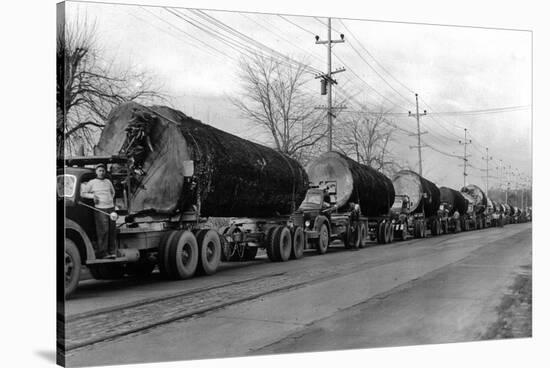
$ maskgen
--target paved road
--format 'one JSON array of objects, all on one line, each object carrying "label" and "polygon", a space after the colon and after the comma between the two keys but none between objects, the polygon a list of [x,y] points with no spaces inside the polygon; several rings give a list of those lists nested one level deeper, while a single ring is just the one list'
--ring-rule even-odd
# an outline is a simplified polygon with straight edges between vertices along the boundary
[{"label": "paved road", "polygon": [[146,283],[129,280],[114,282],[88,282],[67,306],[69,313],[66,336],[70,350],[67,356],[67,365],[115,364],[287,352],[464,341],[480,338],[488,325],[497,318],[495,309],[517,270],[531,261],[531,224],[516,224],[505,227],[372,247],[357,251],[346,251],[336,248],[324,256],[308,256],[301,260],[276,265],[263,260],[240,264],[226,265],[217,275],[176,282],[166,282],[154,279]]}]

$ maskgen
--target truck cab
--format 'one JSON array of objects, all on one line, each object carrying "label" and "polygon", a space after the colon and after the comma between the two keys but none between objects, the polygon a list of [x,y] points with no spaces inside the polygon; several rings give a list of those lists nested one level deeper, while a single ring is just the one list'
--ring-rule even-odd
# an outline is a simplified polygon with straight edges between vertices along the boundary
[{"label": "truck cab", "polygon": [[[426,235],[426,230],[430,229],[431,230],[434,225],[430,226],[426,218],[423,207],[421,207],[421,211],[414,212],[416,208],[416,203],[412,201],[408,195],[404,194],[396,194],[395,197],[394,203],[391,209],[391,214],[395,233],[397,237],[403,240],[412,235],[415,238],[424,238]],[[427,193],[423,193],[423,198],[427,198]],[[439,227],[442,226],[438,221]]]},{"label": "truck cab", "polygon": [[[116,229],[115,244],[109,244],[116,252],[116,257],[108,259],[97,259],[95,252],[97,240],[94,213],[101,210],[94,207],[93,200],[81,196],[81,189],[89,181],[96,177],[94,166],[100,163],[118,165],[123,168],[128,164],[127,159],[121,156],[96,157],[71,157],[58,164],[56,182],[57,212],[62,215],[64,225],[58,225],[64,229],[64,242],[58,238],[58,251],[63,250],[64,258],[65,296],[70,295],[76,288],[80,278],[82,266],[86,266],[95,279],[113,279],[122,277],[125,271],[124,263],[139,259],[139,251],[130,249],[120,249],[119,229]],[[107,175],[115,188],[115,202],[117,210],[107,214],[117,224],[117,228],[126,221],[118,214],[126,214],[128,210],[124,177],[127,177],[127,173],[123,170],[116,174]]]},{"label": "truck cab", "polygon": [[395,199],[391,209],[392,214],[397,215],[404,214],[408,214],[410,211],[411,205],[410,201],[409,196],[405,195],[395,195]]},{"label": "truck cab", "polygon": [[306,248],[315,247],[321,255],[326,252],[331,240],[341,240],[346,248],[359,248],[364,246],[369,236],[372,240],[378,238],[377,233],[381,227],[388,243],[392,237],[391,228],[388,221],[376,219],[371,220],[361,215],[360,204],[351,202],[338,207],[338,190],[336,181],[323,181],[310,186],[300,207],[291,215],[291,223],[303,230]]},{"label": "truck cab", "polygon": [[330,242],[331,230],[331,212],[335,210],[336,196],[337,189],[335,180],[330,182],[322,182],[317,185],[311,185],[298,209],[293,213],[290,220],[294,226],[303,229],[305,249],[307,249],[312,242],[315,244],[320,254],[325,253]]}]

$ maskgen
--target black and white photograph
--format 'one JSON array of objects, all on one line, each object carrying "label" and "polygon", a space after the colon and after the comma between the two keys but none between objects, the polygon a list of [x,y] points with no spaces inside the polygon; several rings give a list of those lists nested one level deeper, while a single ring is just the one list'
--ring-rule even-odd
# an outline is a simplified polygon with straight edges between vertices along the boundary
[{"label": "black and white photograph", "polygon": [[371,18],[367,12],[351,17],[333,16],[324,12],[301,15],[169,5],[66,1],[56,4],[56,278],[57,312],[56,363],[68,367],[100,366],[383,348],[489,341],[533,338],[533,92],[533,32],[528,29],[454,25]]}]

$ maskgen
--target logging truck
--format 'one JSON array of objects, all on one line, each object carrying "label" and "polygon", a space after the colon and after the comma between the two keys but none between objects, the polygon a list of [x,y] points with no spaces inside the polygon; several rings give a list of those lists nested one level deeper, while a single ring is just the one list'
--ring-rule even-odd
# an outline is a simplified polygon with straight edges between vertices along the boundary
[{"label": "logging truck", "polygon": [[390,180],[382,174],[367,166],[359,164],[348,157],[336,152],[327,152],[308,165],[307,172],[311,184],[302,203],[290,218],[290,223],[294,226],[303,231],[303,241],[305,249],[315,249],[321,254],[326,253],[331,243],[336,240],[343,242],[345,248],[361,248],[367,245],[369,241],[376,241],[381,244],[393,242],[393,230],[389,214],[394,195]]},{"label": "logging truck", "polygon": [[392,214],[394,230],[399,239],[404,240],[410,237],[418,238],[422,238],[426,237],[428,229],[433,236],[442,234],[441,213],[439,209],[440,201],[440,193],[438,188],[432,183],[415,172],[408,170],[402,170],[395,175],[392,181],[395,191],[395,201],[391,210]]},{"label": "logging truck", "polygon": [[[115,279],[127,274],[148,275],[156,265],[163,276],[175,279],[185,279],[197,273],[214,274],[221,261],[246,261],[254,259],[259,248],[264,248],[271,261],[283,261],[303,255],[303,232],[288,221],[295,203],[302,200],[307,189],[307,175],[297,161],[267,147],[247,141],[197,121],[176,110],[161,106],[148,107],[133,103],[124,103],[112,111],[91,157],[71,157],[58,163],[57,182],[58,213],[65,215],[65,231],[58,237],[61,244],[60,254],[64,254],[65,295],[70,295],[77,287],[82,266],[86,265],[95,279]],[[109,177],[114,184],[116,211],[108,215],[116,222],[115,259],[97,259],[94,250],[96,239],[93,212],[101,210],[94,207],[93,203],[80,195],[81,186],[96,176],[91,167],[99,163],[109,164]]]},{"label": "logging truck", "polygon": [[[200,204],[196,203],[185,211],[171,215],[150,211],[133,212],[128,194],[133,191],[128,159],[121,156],[104,157],[72,157],[65,160],[65,167],[58,169],[57,182],[57,212],[64,215],[64,235],[59,244],[64,256],[65,295],[69,296],[76,289],[81,276],[82,266],[86,266],[95,279],[118,279],[125,275],[148,276],[157,265],[162,276],[173,279],[185,279],[197,274],[210,275],[215,273],[221,261],[247,261],[255,259],[258,248],[265,248],[270,261],[285,261],[291,258],[301,258],[303,254],[303,233],[292,225],[288,226],[288,216],[268,218],[237,218],[229,220],[227,226],[217,226],[208,219],[201,217],[198,211]],[[93,206],[93,201],[80,195],[81,187],[96,176],[92,167],[99,163],[110,166],[109,178],[115,187],[115,211],[107,214],[116,225],[115,243],[109,245],[116,255],[112,258],[96,258],[96,247],[97,239],[93,211],[104,211]],[[192,162],[188,162],[183,176],[190,185],[195,179]]]}]

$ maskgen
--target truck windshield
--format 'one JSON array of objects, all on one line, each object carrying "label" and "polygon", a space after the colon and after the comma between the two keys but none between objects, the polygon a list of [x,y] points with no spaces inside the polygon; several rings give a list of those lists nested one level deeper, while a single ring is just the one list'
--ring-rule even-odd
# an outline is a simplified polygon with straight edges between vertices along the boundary
[{"label": "truck windshield", "polygon": [[399,209],[403,208],[403,199],[399,198],[396,197],[393,204],[392,208],[399,208]]},{"label": "truck windshield", "polygon": [[306,193],[306,196],[303,202],[304,203],[314,204],[319,205],[322,203],[322,197],[321,193]]},{"label": "truck windshield", "polygon": [[73,175],[69,175],[66,174],[62,175],[57,175],[57,197],[73,197],[75,193],[76,181],[76,177]]}]

